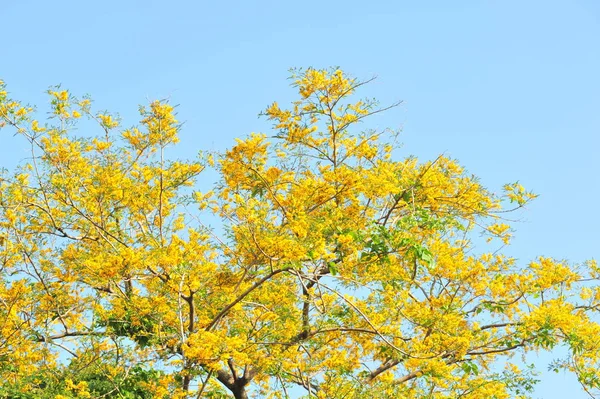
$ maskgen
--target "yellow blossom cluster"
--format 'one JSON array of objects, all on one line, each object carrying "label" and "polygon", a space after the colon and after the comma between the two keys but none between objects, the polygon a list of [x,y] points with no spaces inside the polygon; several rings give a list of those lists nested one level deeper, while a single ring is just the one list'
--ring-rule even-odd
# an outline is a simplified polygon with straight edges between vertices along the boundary
[{"label": "yellow blossom cluster", "polygon": [[[394,132],[367,130],[361,125],[369,116],[387,110],[375,101],[352,98],[363,83],[337,70],[297,70],[292,78],[299,97],[287,107],[273,102],[263,113],[273,123],[274,135],[255,133],[237,140],[230,149],[189,161],[167,159],[164,149],[177,143],[180,126],[173,106],[159,100],[140,108],[140,124],[124,130],[116,114],[93,111],[90,98],[78,99],[60,87],[48,91],[52,118],[36,119],[35,110],[13,99],[0,81],[0,127],[12,127],[31,148],[32,157],[12,173],[0,173],[0,376],[5,382],[0,397],[45,391],[54,398],[108,397],[116,391],[129,398],[249,397],[281,398],[294,385],[316,398],[522,398],[533,380],[508,360],[512,353],[566,346],[571,358],[555,367],[575,372],[586,389],[600,389],[600,328],[594,314],[600,306],[599,267],[593,259],[579,266],[543,256],[524,264],[494,248],[476,249],[474,235],[508,246],[514,231],[504,212],[524,206],[536,196],[517,183],[505,185],[503,196],[487,189],[455,160],[443,155],[431,161],[399,157]],[[82,115],[97,125],[98,134],[78,137],[75,129]],[[199,177],[206,168],[213,168],[220,180],[211,188],[200,187]]]}]

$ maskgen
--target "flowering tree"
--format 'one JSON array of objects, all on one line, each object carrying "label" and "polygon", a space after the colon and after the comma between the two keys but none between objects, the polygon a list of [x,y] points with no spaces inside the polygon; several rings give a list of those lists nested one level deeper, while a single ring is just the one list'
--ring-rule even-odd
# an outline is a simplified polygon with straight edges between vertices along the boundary
[{"label": "flowering tree", "polygon": [[[166,159],[164,149],[177,143],[180,126],[169,103],[155,102],[141,109],[140,125],[126,130],[113,115],[92,111],[90,99],[79,99],[57,88],[49,91],[52,112],[44,123],[35,119],[36,111],[10,98],[3,83],[0,88],[0,125],[19,134],[32,152],[15,171],[0,174],[0,355],[1,397],[72,398],[238,398],[388,398],[392,397],[469,398],[527,397],[535,381],[528,370],[520,370],[510,355],[565,344],[570,356],[551,367],[573,371],[590,395],[599,385],[600,326],[592,318],[600,302],[595,261],[575,266],[543,256],[525,265],[499,253],[493,243],[508,246],[512,231],[503,215],[536,197],[518,184],[505,185],[502,195],[490,192],[453,160],[444,156],[422,163],[415,158],[397,159],[392,133],[366,129],[362,122],[382,110],[375,101],[352,99],[363,83],[336,70],[297,70],[292,78],[300,96],[286,109],[273,102],[263,114],[275,124],[271,137],[253,133],[222,154],[210,154],[193,161]],[[205,168],[216,168],[221,179],[209,192],[199,192],[197,182]],[[490,251],[476,252],[470,237],[482,233],[492,242]],[[223,224],[217,231],[206,226],[216,219]]]}]

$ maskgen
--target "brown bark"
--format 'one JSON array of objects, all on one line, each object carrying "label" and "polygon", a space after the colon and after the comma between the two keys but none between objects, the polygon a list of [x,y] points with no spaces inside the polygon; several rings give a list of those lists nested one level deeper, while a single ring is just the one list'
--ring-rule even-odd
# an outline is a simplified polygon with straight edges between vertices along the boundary
[{"label": "brown bark", "polygon": [[246,388],[256,373],[247,366],[245,367],[242,375],[237,375],[234,365],[232,361],[229,360],[230,372],[224,369],[217,371],[217,379],[226,387],[231,391],[235,399],[248,399],[248,396]]}]

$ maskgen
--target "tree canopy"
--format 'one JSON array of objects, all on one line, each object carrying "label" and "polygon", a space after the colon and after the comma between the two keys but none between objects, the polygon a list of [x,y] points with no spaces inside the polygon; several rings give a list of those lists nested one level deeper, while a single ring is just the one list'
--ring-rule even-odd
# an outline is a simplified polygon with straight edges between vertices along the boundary
[{"label": "tree canopy", "polygon": [[[141,118],[137,126],[124,127],[117,116],[93,110],[90,98],[79,98],[60,88],[49,89],[50,109],[46,116],[10,97],[3,81],[0,88],[0,140],[13,131],[31,151],[15,170],[2,170],[0,180],[0,398],[341,398],[528,398],[537,377],[514,355],[565,346],[569,356],[550,365],[552,369],[572,371],[591,396],[600,385],[600,328],[595,314],[600,304],[599,267],[593,260],[578,265],[542,256],[525,264],[501,253],[512,237],[509,214],[536,197],[517,183],[504,185],[502,192],[491,192],[454,160],[444,155],[425,163],[413,157],[400,158],[394,131],[368,129],[368,117],[391,108],[354,95],[365,83],[336,70],[295,70],[291,79],[299,95],[288,107],[273,103],[261,114],[274,123],[271,134],[250,134],[222,153],[201,153],[196,160],[168,159],[164,149],[176,145],[181,126],[170,103],[158,100],[140,108]],[[215,170],[219,179],[209,190],[200,191],[205,170]]]}]

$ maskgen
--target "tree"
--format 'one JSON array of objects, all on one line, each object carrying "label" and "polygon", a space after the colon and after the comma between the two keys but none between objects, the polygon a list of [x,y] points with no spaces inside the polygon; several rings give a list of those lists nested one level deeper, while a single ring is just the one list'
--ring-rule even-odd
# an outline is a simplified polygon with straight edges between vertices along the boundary
[{"label": "tree", "polygon": [[[125,129],[114,115],[93,112],[89,98],[78,99],[60,88],[49,89],[51,113],[44,124],[35,119],[36,110],[8,97],[4,83],[0,89],[1,125],[16,132],[30,146],[31,154],[16,170],[0,175],[0,375],[3,381],[0,397],[225,398],[282,398],[296,396],[300,386],[308,398],[388,398],[392,397],[467,398],[527,397],[536,379],[510,355],[565,345],[570,356],[550,366],[575,372],[588,393],[599,387],[600,328],[594,317],[600,303],[598,264],[593,260],[577,266],[542,256],[526,265],[500,253],[498,246],[508,245],[512,232],[505,215],[536,197],[517,183],[505,185],[501,195],[491,192],[453,160],[443,156],[421,164],[415,157],[398,160],[393,132],[364,129],[363,120],[386,109],[373,100],[353,100],[354,92],[365,84],[336,70],[296,70],[292,78],[300,97],[287,109],[273,103],[263,114],[274,123],[274,135],[252,134],[221,154],[206,154],[193,161],[167,159],[165,149],[176,144],[180,127],[171,104],[157,101],[140,108],[141,123]],[[210,191],[198,192],[199,177],[205,168],[216,169],[220,180]],[[488,251],[477,252],[474,243],[479,233],[488,239]],[[218,219],[220,228],[208,227]]]}]

